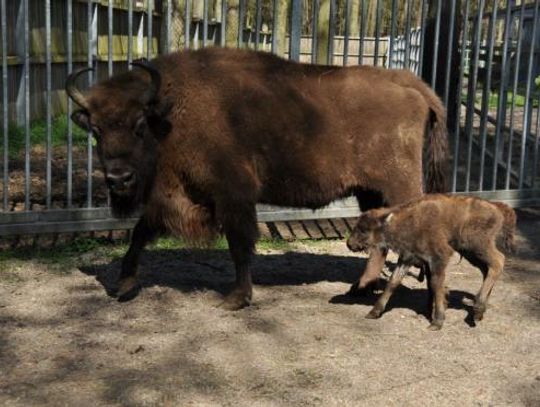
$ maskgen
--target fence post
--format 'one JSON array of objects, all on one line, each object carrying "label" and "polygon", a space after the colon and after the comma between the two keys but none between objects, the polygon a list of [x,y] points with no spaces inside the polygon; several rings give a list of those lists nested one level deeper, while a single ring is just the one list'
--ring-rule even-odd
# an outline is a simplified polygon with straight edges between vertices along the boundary
[{"label": "fence post", "polygon": [[317,58],[316,60],[317,64],[328,64],[329,58],[330,46],[329,42],[330,14],[330,0],[320,0],[320,6],[318,16],[318,20],[317,31],[315,35],[317,36]]},{"label": "fence post", "polygon": [[[456,114],[460,102],[459,97],[459,93],[456,88],[459,81],[459,35],[461,27],[461,0],[455,0],[455,8],[458,12],[452,13],[452,2],[444,0],[428,0],[428,13],[425,28],[423,51],[422,78],[428,83],[434,83],[434,88],[436,92],[441,98],[444,97],[446,78],[446,65],[448,44],[452,27],[453,25],[452,45],[450,71],[448,77],[450,90],[448,100],[447,110],[448,114],[448,127],[451,132],[454,132],[459,123],[456,122]],[[442,2],[440,12],[439,26],[437,27],[438,2]],[[435,68],[435,76],[433,79],[433,68]],[[438,37],[436,34],[437,28],[439,32]],[[436,57],[436,63],[432,63]],[[454,15],[453,21],[452,14]]]}]

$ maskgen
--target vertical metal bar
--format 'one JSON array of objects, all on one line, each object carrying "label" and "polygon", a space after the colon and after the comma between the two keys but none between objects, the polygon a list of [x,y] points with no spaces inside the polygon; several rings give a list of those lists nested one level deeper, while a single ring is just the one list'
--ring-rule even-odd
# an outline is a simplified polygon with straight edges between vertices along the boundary
[{"label": "vertical metal bar", "polygon": [[195,24],[193,35],[193,41],[192,48],[195,50],[199,49],[199,35],[200,25],[200,21],[196,21]]},{"label": "vertical metal bar", "polygon": [[113,7],[112,0],[108,0],[108,75],[112,77],[113,71]]},{"label": "vertical metal bar", "polygon": [[489,23],[487,36],[489,41],[486,65],[486,76],[484,83],[482,98],[481,117],[480,129],[481,141],[480,174],[479,172],[479,191],[483,191],[483,187],[485,168],[484,170],[487,139],[487,120],[489,105],[489,101],[491,94],[491,79],[495,37],[495,24],[497,20],[498,0],[494,0],[493,8]]},{"label": "vertical metal bar", "polygon": [[527,71],[527,76],[525,96],[525,100],[523,124],[520,157],[520,165],[518,183],[518,187],[519,189],[523,188],[525,172],[525,163],[527,139],[529,135],[530,119],[531,121],[530,114],[532,109],[530,109],[531,88],[532,84],[531,81],[533,74],[533,66],[534,60],[538,21],[538,12],[539,0],[536,0],[533,19],[533,27]]},{"label": "vertical metal bar", "polygon": [[[93,163],[92,161],[93,157],[92,133],[88,131],[87,138],[87,207],[92,207],[92,185]],[[87,28],[88,50],[87,61],[88,67],[92,68],[93,64],[93,48],[92,41],[94,40],[93,25],[93,11],[94,5],[90,0],[87,6]],[[88,86],[91,86],[93,82],[93,76],[92,71],[88,71]]]},{"label": "vertical metal bar", "polygon": [[271,52],[275,54],[277,47],[277,24],[276,24],[279,13],[280,1],[278,0],[274,0],[273,5],[273,18],[272,31]]},{"label": "vertical metal bar", "polygon": [[[446,58],[445,80],[444,97],[444,105],[448,106],[449,93],[450,81],[450,75],[452,58],[453,44],[454,40],[455,22],[455,16],[456,0],[451,0],[451,4],[450,19],[449,24],[450,26],[448,38]],[[494,0],[495,2],[494,7],[494,11],[497,7],[497,3],[498,0]],[[492,35],[491,33],[487,35]]]},{"label": "vertical metal bar", "polygon": [[208,29],[208,0],[204,0],[203,3],[203,47],[207,47]]},{"label": "vertical metal bar", "polygon": [[[531,188],[534,189],[536,188],[536,181],[538,170],[538,162],[540,135],[539,133],[540,129],[540,110],[537,111],[537,115],[535,131],[535,141],[533,155],[533,164],[531,174],[532,177]],[[540,109],[540,95],[537,99],[538,104]]]},{"label": "vertical metal bar", "polygon": [[434,46],[432,66],[432,71],[431,88],[435,88],[436,79],[437,75],[438,56],[439,48],[440,26],[442,9],[442,0],[437,0],[437,6],[435,26],[434,41]]},{"label": "vertical metal bar", "polygon": [[482,22],[482,18],[485,2],[485,0],[480,0],[474,29],[473,40],[473,58],[471,68],[471,73],[469,71],[467,103],[466,126],[466,134],[468,138],[467,164],[466,168],[465,193],[470,190],[471,167],[472,161],[473,129],[474,117],[475,113],[474,108],[478,75],[478,68],[480,45],[480,38]]},{"label": "vertical metal bar", "polygon": [[128,44],[127,49],[128,69],[130,70],[132,69],[131,64],[133,60],[133,3],[132,1],[128,1]]},{"label": "vertical metal bar", "polygon": [[8,160],[9,156],[8,151],[9,151],[8,114],[8,76],[7,53],[7,20],[6,15],[7,11],[6,4],[6,0],[1,0],[0,4],[2,40],[2,75],[3,119],[3,182],[3,210],[7,212],[9,201],[9,165]]},{"label": "vertical metal bar", "polygon": [[379,50],[379,46],[381,31],[381,24],[382,4],[382,0],[377,0],[376,9],[375,34],[375,38],[374,61],[374,66],[378,66]]},{"label": "vertical metal bar", "polygon": [[[465,0],[465,10],[463,18],[463,25],[461,42],[460,63],[460,67],[458,85],[456,90],[457,94],[457,99],[459,102],[456,112],[456,124],[457,122],[454,138],[453,169],[452,180],[452,192],[457,192],[457,172],[459,161],[460,120],[461,112],[461,96],[464,77],[465,65],[465,53],[467,46],[467,36],[469,16],[469,0]],[[422,45],[421,51],[422,53],[423,46]]]},{"label": "vertical metal bar", "polygon": [[394,68],[394,45],[396,33],[397,25],[397,0],[392,0],[391,21],[390,43],[389,46],[389,57],[388,68]]},{"label": "vertical metal bar", "polygon": [[184,26],[185,34],[184,32],[185,38],[185,49],[189,49],[190,47],[190,42],[191,20],[191,11],[190,4],[191,6],[190,0],[185,0],[185,19]]},{"label": "vertical metal bar", "polygon": [[313,4],[312,17],[312,43],[311,64],[315,64],[317,60],[317,48],[318,44],[317,33],[319,8],[319,0],[314,0]]},{"label": "vertical metal bar", "polygon": [[52,111],[51,107],[52,103],[52,67],[51,62],[52,58],[51,51],[51,7],[50,0],[45,0],[45,34],[46,56],[46,125],[47,129],[46,144],[46,206],[49,210],[51,206],[52,188],[52,169],[51,165],[52,159]]},{"label": "vertical metal bar", "polygon": [[352,5],[350,1],[351,0],[346,0],[345,9],[345,22],[344,43],[343,65],[347,67],[348,61],[349,47],[349,43],[351,16],[351,9]]},{"label": "vertical metal bar", "polygon": [[336,15],[336,0],[330,0],[330,12],[329,21],[328,46],[327,65],[333,65],[334,57],[334,39],[335,35]]},{"label": "vertical metal bar", "polygon": [[296,61],[300,61],[300,46],[301,40],[302,18],[302,0],[293,0],[292,5],[291,25],[290,30],[289,59]]},{"label": "vertical metal bar", "polygon": [[363,65],[364,44],[366,33],[366,12],[367,14],[366,6],[367,8],[366,1],[368,0],[362,0],[361,3],[361,28],[359,50],[359,65]]},{"label": "vertical metal bar", "polygon": [[520,13],[518,32],[518,36],[516,53],[514,78],[512,92],[512,100],[510,118],[509,142],[506,166],[505,189],[510,189],[510,181],[512,169],[511,167],[512,161],[512,152],[515,120],[514,119],[514,115],[516,104],[516,96],[518,88],[519,76],[519,69],[521,61],[521,52],[523,37],[523,26],[525,10],[525,2],[522,2]]},{"label": "vertical metal bar", "polygon": [[171,48],[171,41],[172,13],[172,0],[167,0],[166,29],[166,52],[170,54]]},{"label": "vertical metal bar", "polygon": [[240,0],[239,3],[238,24],[238,40],[237,44],[238,48],[242,48],[243,44],[244,24],[246,7],[245,0]]},{"label": "vertical metal bar", "polygon": [[[73,104],[71,98],[67,97],[67,124],[68,128],[67,137],[67,185],[66,204],[68,208],[72,208],[72,184],[73,162],[73,124],[70,119],[73,109]],[[67,0],[67,37],[66,41],[67,47],[67,70],[68,74],[71,74],[73,70],[73,0]]]},{"label": "vertical metal bar", "polygon": [[151,60],[152,56],[153,46],[153,0],[148,0],[147,15],[148,20],[147,23],[147,29],[148,27],[147,36],[147,59]]},{"label": "vertical metal bar", "polygon": [[262,20],[262,8],[261,10],[262,5],[261,0],[257,0],[256,3],[256,17],[255,38],[255,50],[259,50],[260,35]]},{"label": "vertical metal bar", "polygon": [[507,87],[507,81],[508,77],[506,73],[508,62],[508,49],[510,45],[510,34],[512,30],[512,21],[511,17],[512,1],[507,1],[507,6],[505,12],[504,34],[503,45],[503,50],[501,62],[501,81],[500,85],[497,112],[497,118],[495,138],[494,153],[492,175],[492,190],[496,190],[497,186],[497,182],[499,162],[503,151],[501,141],[504,145],[504,139],[502,131],[506,121]]},{"label": "vertical metal bar", "polygon": [[404,69],[410,69],[410,50],[411,32],[411,28],[412,0],[407,0],[407,5],[406,9],[407,11],[405,33],[405,39],[404,60]]},{"label": "vertical metal bar", "polygon": [[30,53],[29,30],[29,7],[28,0],[23,0],[24,26],[24,79],[25,105],[24,109],[25,147],[25,210],[30,210],[30,189],[31,185],[30,162],[31,143],[30,140],[30,77],[29,73],[30,69],[30,58],[29,51]]},{"label": "vertical metal bar", "polygon": [[223,47],[226,45],[226,26],[227,4],[227,0],[221,0],[221,14],[220,35],[220,46]]},{"label": "vertical metal bar", "polygon": [[[420,0],[422,4],[421,9],[421,23],[420,42],[419,55],[418,72],[421,73],[423,69],[424,44],[425,42],[426,20],[426,1],[428,0]],[[458,111],[459,113],[459,108]]]}]

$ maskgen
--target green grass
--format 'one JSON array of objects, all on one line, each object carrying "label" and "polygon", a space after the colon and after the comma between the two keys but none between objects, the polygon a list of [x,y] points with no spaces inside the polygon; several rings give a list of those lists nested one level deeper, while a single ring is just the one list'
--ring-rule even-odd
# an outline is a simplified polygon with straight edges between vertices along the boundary
[{"label": "green grass", "polygon": [[[10,123],[8,130],[9,150],[9,154],[12,158],[18,155],[25,147],[25,127]],[[52,120],[51,133],[51,143],[53,147],[62,146],[67,145],[68,125],[68,118],[65,116],[60,116]],[[41,145],[46,146],[47,138],[47,122],[43,119],[30,122],[30,143],[32,146]],[[87,133],[73,123],[73,145],[84,146],[87,142]]]},{"label": "green grass", "polygon": [[[0,271],[10,262],[29,261],[35,261],[55,267],[55,269],[67,271],[71,268],[94,261],[108,261],[123,257],[129,245],[124,242],[113,242],[105,238],[82,238],[66,244],[56,246],[52,248],[27,247],[0,251]],[[170,237],[160,238],[160,239],[148,246],[148,250],[177,250],[189,247],[182,240]],[[272,239],[260,239],[256,247],[265,250],[287,250],[292,247],[291,243],[284,240]],[[228,250],[228,245],[225,238],[220,238],[208,249],[221,250]]]},{"label": "green grass", "polygon": [[[499,93],[491,92],[489,97],[489,101],[488,105],[490,109],[494,109],[498,108],[499,98]],[[525,107],[525,96],[519,92],[515,97],[515,107]],[[506,107],[509,108],[512,106],[513,94],[510,90],[507,94]],[[482,96],[478,94],[475,98],[475,103],[478,107],[482,105]],[[538,107],[538,96],[532,96],[532,107]],[[462,99],[463,103],[467,103],[467,95],[462,95]]]}]

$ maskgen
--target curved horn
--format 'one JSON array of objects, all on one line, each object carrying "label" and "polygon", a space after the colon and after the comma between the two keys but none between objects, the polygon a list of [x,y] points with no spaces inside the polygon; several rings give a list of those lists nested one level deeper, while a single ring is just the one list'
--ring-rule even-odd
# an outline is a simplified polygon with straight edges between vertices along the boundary
[{"label": "curved horn", "polygon": [[150,103],[156,99],[160,89],[161,83],[161,75],[158,70],[149,63],[145,61],[139,62],[134,61],[130,65],[136,66],[146,71],[150,75],[151,79],[151,84],[144,97],[145,103]]},{"label": "curved horn", "polygon": [[88,110],[88,103],[85,97],[81,92],[76,86],[75,82],[78,77],[84,73],[89,71],[93,71],[93,68],[83,68],[72,73],[67,77],[65,85],[65,89],[69,97],[72,99],[80,106],[84,109]]}]

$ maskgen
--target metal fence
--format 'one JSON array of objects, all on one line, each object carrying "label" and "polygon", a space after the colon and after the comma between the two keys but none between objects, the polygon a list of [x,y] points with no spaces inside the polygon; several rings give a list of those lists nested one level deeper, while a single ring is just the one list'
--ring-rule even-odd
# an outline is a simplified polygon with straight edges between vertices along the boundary
[{"label": "metal fence", "polygon": [[[275,53],[300,62],[342,65],[364,64],[410,69],[433,86],[448,107],[452,155],[452,192],[474,194],[519,205],[540,203],[539,145],[540,105],[539,1],[489,0],[111,0],[0,0],[2,84],[2,119],[0,236],[18,234],[123,229],[133,226],[133,220],[113,220],[107,207],[107,194],[101,171],[96,161],[92,137],[76,129],[68,119],[73,107],[62,89],[65,76],[80,66],[94,66],[97,72],[88,74],[87,85],[126,69],[133,59],[143,56],[151,58],[161,53],[212,46],[244,47]],[[355,216],[359,212],[355,200],[346,200],[319,211],[258,206],[260,222]]]}]

